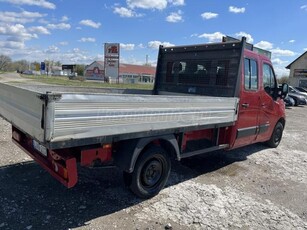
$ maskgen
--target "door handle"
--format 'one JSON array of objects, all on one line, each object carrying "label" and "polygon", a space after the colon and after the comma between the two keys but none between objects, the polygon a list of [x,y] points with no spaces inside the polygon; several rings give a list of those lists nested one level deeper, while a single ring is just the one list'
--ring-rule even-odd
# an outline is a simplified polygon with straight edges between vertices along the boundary
[{"label": "door handle", "polygon": [[248,108],[249,106],[249,104],[247,103],[243,103],[242,106],[244,108]]}]

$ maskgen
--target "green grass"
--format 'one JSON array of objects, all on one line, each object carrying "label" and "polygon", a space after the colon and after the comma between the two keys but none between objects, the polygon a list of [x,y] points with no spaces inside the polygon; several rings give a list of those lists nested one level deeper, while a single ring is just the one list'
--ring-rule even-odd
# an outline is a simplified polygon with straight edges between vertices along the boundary
[{"label": "green grass", "polygon": [[153,84],[112,84],[101,82],[94,81],[96,82],[77,80],[71,80],[66,77],[45,76],[43,75],[38,76],[30,75],[22,75],[20,76],[27,79],[31,79],[34,81],[43,83],[47,84],[58,85],[68,86],[81,87],[104,88],[110,88],[131,89],[142,89],[149,90],[153,89]]}]

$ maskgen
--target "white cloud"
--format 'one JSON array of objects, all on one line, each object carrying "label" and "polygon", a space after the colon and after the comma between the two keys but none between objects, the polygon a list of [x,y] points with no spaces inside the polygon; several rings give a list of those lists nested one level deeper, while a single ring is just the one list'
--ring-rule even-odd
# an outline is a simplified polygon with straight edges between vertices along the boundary
[{"label": "white cloud", "polygon": [[[167,0],[154,0],[156,1],[148,0],[126,0],[128,7],[134,9],[134,8],[151,9],[163,10],[164,9],[167,7]],[[179,1],[174,1],[177,2],[181,2]]]},{"label": "white cloud", "polygon": [[146,47],[141,43],[138,45],[138,48],[143,49]]},{"label": "white cloud", "polygon": [[284,61],[279,58],[274,58],[273,60],[272,58],[272,63],[275,65],[284,65],[288,63],[288,61]]},{"label": "white cloud", "polygon": [[81,53],[81,50],[78,48],[74,48],[72,52],[75,53]]},{"label": "white cloud", "polygon": [[0,47],[6,49],[15,49],[13,50],[17,49],[16,50],[24,49],[25,47],[25,43],[22,41],[0,41]]},{"label": "white cloud", "polygon": [[1,53],[8,56],[12,57],[16,57],[19,59],[24,59],[31,62],[34,61],[43,61],[47,56],[49,60],[58,61],[62,63],[81,64],[89,64],[96,60],[102,60],[104,56],[100,55],[88,55],[88,51],[84,51],[77,48],[70,50],[64,52],[55,45],[49,47],[42,52],[42,49],[38,49],[25,46],[25,44],[21,42],[6,42],[0,41],[0,45]]},{"label": "white cloud", "polygon": [[43,8],[52,9],[56,9],[56,5],[50,2],[43,0],[0,0],[2,2],[6,2],[17,5],[23,5],[38,6]]},{"label": "white cloud", "polygon": [[29,30],[31,32],[42,34],[49,35],[50,33],[48,29],[42,26],[36,26],[34,27],[30,27]]},{"label": "white cloud", "polygon": [[219,17],[218,16],[218,14],[217,13],[209,12],[205,12],[201,14],[201,16],[202,18],[207,20],[211,19]]},{"label": "white cloud", "polygon": [[257,47],[262,49],[269,50],[273,48],[273,44],[267,41],[262,41],[258,42],[256,45],[255,43],[255,47]]},{"label": "white cloud", "polygon": [[183,0],[169,0],[168,2],[173,5],[176,6],[181,6],[185,5],[185,1]]},{"label": "white cloud", "polygon": [[148,47],[154,49],[158,49],[160,45],[167,47],[174,46],[174,44],[167,42],[155,41],[151,41],[149,42],[148,43]]},{"label": "white cloud", "polygon": [[98,29],[101,25],[101,23],[92,21],[93,20],[85,19],[87,20],[82,20],[78,23],[85,26],[87,26]]},{"label": "white cloud", "polygon": [[59,53],[60,51],[60,50],[57,46],[51,45],[53,46],[49,46],[47,50],[45,50],[45,53]]},{"label": "white cloud", "polygon": [[244,13],[245,11],[245,7],[240,8],[233,6],[229,6],[229,12],[237,14],[240,13]]},{"label": "white cloud", "polygon": [[46,16],[46,14],[42,14],[38,12],[35,12],[24,11],[20,12],[0,12],[0,20],[1,22],[10,23],[20,23],[22,24],[34,22],[37,19]]},{"label": "white cloud", "polygon": [[96,39],[91,37],[84,37],[80,39],[79,42],[96,42]]},{"label": "white cloud", "polygon": [[307,51],[307,48],[302,49],[305,51]]},{"label": "white cloud", "polygon": [[70,19],[68,17],[64,15],[63,17],[62,15],[61,21],[64,22],[68,21]]},{"label": "white cloud", "polygon": [[58,24],[49,24],[48,23],[47,28],[54,30],[56,29],[61,30],[69,30],[71,27],[71,25],[66,23],[60,23]]},{"label": "white cloud", "polygon": [[113,13],[117,14],[121,17],[125,17],[129,18],[134,17],[139,17],[143,16],[142,14],[138,14],[134,11],[130,9],[123,7],[115,7]]},{"label": "white cloud", "polygon": [[290,42],[288,43],[295,43],[295,40],[293,39],[288,41]]},{"label": "white cloud", "polygon": [[274,48],[276,49],[272,49],[270,50],[274,56],[295,56],[296,54],[295,52],[288,50],[283,50],[279,48]]},{"label": "white cloud", "polygon": [[169,22],[173,23],[182,22],[183,20],[182,15],[182,11],[178,10],[177,12],[173,12],[169,15],[166,17],[166,21]]},{"label": "white cloud", "polygon": [[24,26],[20,24],[10,25],[6,24],[8,25],[2,26],[0,26],[0,35],[9,36],[10,36],[10,39],[18,40],[20,41],[29,40],[35,38],[37,38],[37,35],[35,34],[28,33],[28,32]]},{"label": "white cloud", "polygon": [[164,10],[167,6],[169,2],[170,5],[177,6],[181,6],[185,5],[185,0],[154,0],[156,1],[148,0],[126,0],[127,4],[128,7],[132,9],[137,8],[147,9],[158,10]]},{"label": "white cloud", "polygon": [[275,65],[274,68],[275,73],[276,73],[277,78],[284,77],[282,76],[287,76],[288,78],[290,71],[291,70],[286,69],[284,65],[280,66],[279,65]]},{"label": "white cloud", "polygon": [[307,5],[303,5],[299,8],[303,10],[307,10]]},{"label": "white cloud", "polygon": [[251,37],[253,36],[245,32],[238,32],[240,33],[236,33],[235,36],[235,37],[239,38],[246,37],[246,41],[249,43],[253,43],[254,39]]},{"label": "white cloud", "polygon": [[49,24],[50,22],[42,18],[43,19],[39,19],[38,22],[42,24]]},{"label": "white cloud", "polygon": [[205,33],[197,36],[200,38],[204,38],[208,39],[209,42],[220,42],[222,41],[222,37],[225,36],[223,33],[220,32],[216,32],[211,34]]},{"label": "white cloud", "polygon": [[121,49],[130,51],[134,50],[135,46],[135,44],[125,44],[121,43],[120,46]]},{"label": "white cloud", "polygon": [[61,41],[63,42],[59,42],[59,45],[63,46],[67,46],[69,43],[66,41]]}]

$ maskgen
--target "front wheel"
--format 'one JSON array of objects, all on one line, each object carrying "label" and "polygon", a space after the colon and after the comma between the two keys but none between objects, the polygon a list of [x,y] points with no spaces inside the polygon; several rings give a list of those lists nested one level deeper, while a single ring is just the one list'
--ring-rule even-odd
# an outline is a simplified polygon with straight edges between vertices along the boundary
[{"label": "front wheel", "polygon": [[294,99],[294,106],[298,106],[299,104],[297,99]]},{"label": "front wheel", "polygon": [[282,138],[283,130],[284,128],[281,122],[278,122],[275,127],[273,131],[272,135],[269,141],[266,142],[267,145],[272,148],[276,148],[279,145]]},{"label": "front wheel", "polygon": [[168,179],[170,173],[171,167],[170,157],[163,148],[154,146],[145,151],[139,158],[136,163],[134,170],[129,176],[125,174],[125,182],[129,184],[131,191],[141,198],[149,198],[154,196],[160,192],[160,191],[165,185]]}]

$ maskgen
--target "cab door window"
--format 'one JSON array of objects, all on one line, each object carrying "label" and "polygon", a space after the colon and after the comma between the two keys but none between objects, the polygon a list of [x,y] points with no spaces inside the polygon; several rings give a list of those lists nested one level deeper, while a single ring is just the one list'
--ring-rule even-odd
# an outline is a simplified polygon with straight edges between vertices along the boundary
[{"label": "cab door window", "polygon": [[245,90],[257,90],[258,88],[258,74],[257,63],[256,61],[251,59],[245,58],[244,73],[244,82]]},{"label": "cab door window", "polygon": [[273,70],[271,66],[267,64],[264,64],[263,67],[263,85],[264,89],[269,95],[273,96],[274,94],[274,90],[276,86],[276,81],[275,76]]}]

